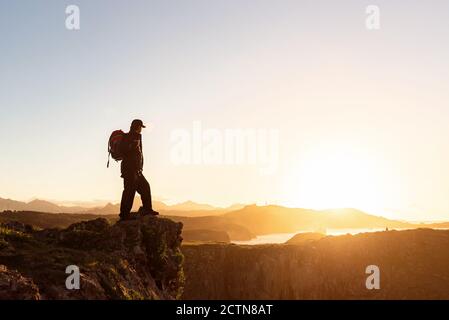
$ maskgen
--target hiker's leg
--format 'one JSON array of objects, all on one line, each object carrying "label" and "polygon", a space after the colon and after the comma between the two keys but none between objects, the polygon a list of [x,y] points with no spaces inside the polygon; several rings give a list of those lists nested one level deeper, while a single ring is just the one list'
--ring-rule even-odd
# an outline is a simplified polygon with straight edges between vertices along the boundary
[{"label": "hiker's leg", "polygon": [[123,177],[124,181],[124,189],[122,195],[121,203],[120,208],[120,216],[128,215],[131,211],[137,186],[137,180],[135,175],[126,175]]},{"label": "hiker's leg", "polygon": [[137,187],[137,192],[140,194],[143,208],[152,211],[152,202],[150,185],[146,179],[143,175],[143,174],[139,176]]}]

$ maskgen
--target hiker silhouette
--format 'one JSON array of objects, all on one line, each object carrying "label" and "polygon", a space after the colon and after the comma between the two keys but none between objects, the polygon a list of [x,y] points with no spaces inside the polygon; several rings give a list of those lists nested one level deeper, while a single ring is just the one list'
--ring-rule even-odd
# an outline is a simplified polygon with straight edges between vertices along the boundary
[{"label": "hiker silhouette", "polygon": [[122,159],[121,166],[121,176],[124,182],[124,189],[122,195],[120,209],[120,220],[128,220],[136,218],[131,213],[133,203],[136,191],[140,194],[142,202],[142,207],[140,208],[138,213],[142,215],[158,215],[158,212],[153,210],[152,206],[151,189],[149,184],[143,174],[143,161],[142,141],[141,130],[146,127],[140,119],[136,119],[132,121],[129,132],[123,135],[123,138],[119,146]]}]

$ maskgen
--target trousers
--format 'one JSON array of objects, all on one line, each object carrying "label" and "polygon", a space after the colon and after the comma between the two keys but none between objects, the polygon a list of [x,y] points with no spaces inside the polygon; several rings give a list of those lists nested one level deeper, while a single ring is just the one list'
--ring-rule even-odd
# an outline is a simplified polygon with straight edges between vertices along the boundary
[{"label": "trousers", "polygon": [[138,172],[139,173],[131,173],[122,175],[124,182],[124,189],[122,193],[121,203],[120,208],[120,216],[126,215],[131,212],[136,191],[140,194],[143,208],[152,211],[152,206],[151,191],[150,186],[148,182],[142,173]]}]

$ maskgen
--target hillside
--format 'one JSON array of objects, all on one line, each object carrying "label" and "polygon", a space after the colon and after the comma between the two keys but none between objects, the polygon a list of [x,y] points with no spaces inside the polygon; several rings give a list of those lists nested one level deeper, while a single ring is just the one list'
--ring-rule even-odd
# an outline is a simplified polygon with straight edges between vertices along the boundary
[{"label": "hillside", "polygon": [[74,223],[96,219],[101,217],[105,218],[111,222],[115,222],[118,220],[118,216],[114,215],[106,216],[102,215],[84,214],[73,214],[61,213],[57,214],[53,213],[36,212],[30,211],[5,211],[0,213],[0,223],[3,222],[15,221],[34,226],[34,227],[42,229],[51,228],[65,228]]},{"label": "hillside", "polygon": [[199,243],[213,242],[230,243],[231,239],[230,239],[228,234],[224,231],[219,231],[204,229],[193,229],[191,230],[183,230],[182,235],[184,243],[189,242],[201,242]]},{"label": "hillside", "polygon": [[[135,221],[123,222],[112,225],[104,218],[73,224],[65,229],[47,229],[39,231],[18,222],[0,223],[0,299],[174,299],[180,296],[184,282],[182,265],[183,256],[180,250],[182,224],[161,218],[145,217]],[[65,286],[66,268],[70,265],[77,265],[81,273],[80,290],[67,290]]]},{"label": "hillside", "polygon": [[[183,245],[182,250],[186,261],[184,269],[186,282],[183,299],[449,299],[449,231],[426,229],[379,232],[334,237],[330,236],[314,241],[303,242],[299,245],[267,245],[245,246],[218,244],[190,245]],[[365,284],[367,276],[365,272],[367,266],[375,264],[380,268],[380,290],[367,290]]]},{"label": "hillside", "polygon": [[[232,223],[222,217],[211,216],[209,217],[189,217],[169,216],[170,220],[184,223],[183,234],[189,241],[219,241],[229,242],[231,238],[232,240],[248,240],[256,236],[243,227]],[[105,218],[111,223],[115,223],[118,219],[118,215],[69,214],[58,214],[37,212],[21,211],[16,212],[12,211],[0,212],[0,222],[16,221],[21,223],[28,224],[40,229],[51,228],[65,228],[74,223],[82,221],[86,221],[99,218]],[[187,230],[189,234],[184,234]]]},{"label": "hillside", "polygon": [[416,226],[409,223],[387,219],[379,216],[374,216],[355,209],[325,210],[320,211],[308,209],[294,208],[288,208],[280,206],[260,206],[253,205],[247,206],[242,209],[226,213],[222,216],[234,223],[245,227],[252,233],[259,235],[274,233],[287,233],[299,231],[313,231],[325,229],[376,228],[412,228]]},{"label": "hillside", "polygon": [[249,231],[247,227],[238,224],[227,218],[223,216],[215,216],[193,217],[189,217],[169,216],[167,217],[175,221],[182,222],[184,226],[184,230],[198,230],[198,229],[215,231],[222,232],[226,232],[231,240],[249,240],[255,237],[256,235]]},{"label": "hillside", "polygon": [[[447,228],[449,224],[444,222],[431,224],[415,224],[387,219],[383,217],[371,215],[355,209],[324,210],[320,211],[296,208],[289,208],[278,206],[261,206],[251,205],[240,209],[219,214],[217,210],[197,211],[186,211],[189,216],[181,216],[181,211],[161,211],[160,215],[184,224],[184,231],[190,231],[187,235],[190,241],[228,241],[247,241],[255,238],[256,236],[277,233],[318,232],[324,233],[328,229],[388,229],[424,228]],[[103,217],[112,222],[117,222],[118,214],[87,214],[83,213],[73,214],[62,214],[21,211],[6,211],[0,213],[0,221],[17,221],[35,226],[39,228],[67,227],[73,223]],[[211,214],[203,216],[207,211]]]},{"label": "hillside", "polygon": [[[196,229],[186,230],[184,234],[193,242],[181,245],[182,224],[163,218],[148,217],[133,221],[112,224],[103,218],[75,223],[64,229],[58,228],[40,230],[14,221],[0,223],[0,299],[172,299],[181,297],[185,299],[449,299],[449,231],[443,230],[422,229],[366,233],[353,236],[327,236],[317,233],[305,233],[294,236],[287,244],[250,246],[226,244],[229,239],[225,232]],[[82,290],[69,291],[65,287],[65,267],[73,264],[80,267]],[[370,291],[365,288],[366,275],[365,268],[373,264],[379,266],[381,273],[381,289]],[[200,244],[195,240],[202,237],[201,241],[208,241],[212,236],[217,243]],[[31,217],[44,218],[46,214],[28,213]],[[62,215],[74,219],[73,215]]]},{"label": "hillside", "polygon": [[305,244],[309,242],[319,240],[325,237],[326,235],[320,233],[312,232],[307,232],[305,233],[300,233],[295,235],[287,241],[284,243],[287,244],[296,245],[301,244]]}]

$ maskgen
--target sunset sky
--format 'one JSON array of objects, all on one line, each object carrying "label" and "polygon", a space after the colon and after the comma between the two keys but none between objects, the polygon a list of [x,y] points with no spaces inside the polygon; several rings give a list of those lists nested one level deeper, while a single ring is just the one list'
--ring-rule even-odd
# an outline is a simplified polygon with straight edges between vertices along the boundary
[{"label": "sunset sky", "polygon": [[[415,220],[449,220],[449,1],[375,1],[380,10],[380,30],[367,30],[365,9],[371,1],[232,0],[128,1],[14,1],[0,0],[0,197],[26,201],[35,198],[63,201],[119,201],[122,189],[119,167],[115,162],[107,169],[107,140],[113,129],[127,130],[132,119],[141,118],[149,125],[143,132],[145,163],[144,172],[157,199],[175,202],[190,200],[224,206],[234,203],[268,203],[309,208],[354,207],[391,218]],[[261,172],[261,164],[176,164],[171,156],[174,147],[173,134],[180,131],[193,133],[195,122],[222,135],[228,129],[275,130],[279,135],[277,169],[267,175]],[[81,30],[70,31],[65,28],[65,7],[71,4],[79,5]]]}]

